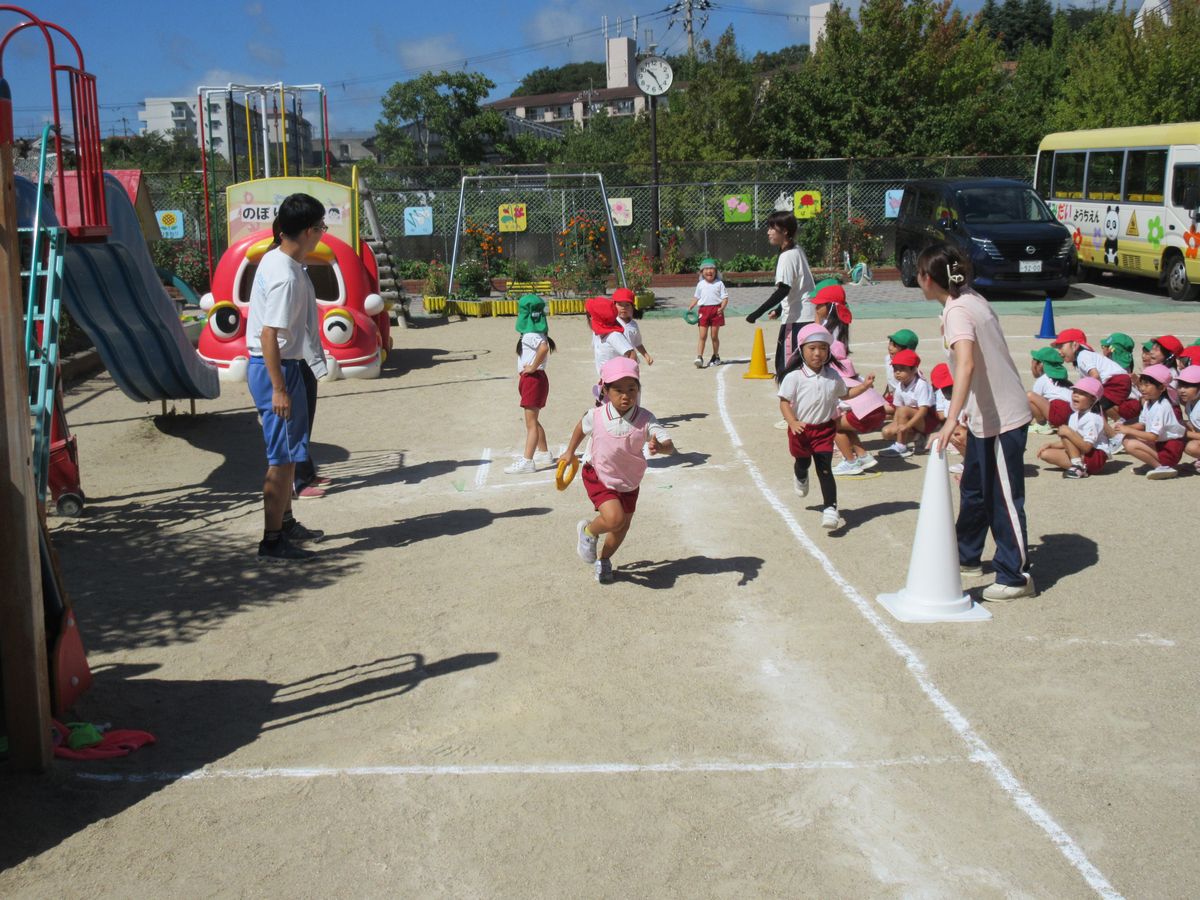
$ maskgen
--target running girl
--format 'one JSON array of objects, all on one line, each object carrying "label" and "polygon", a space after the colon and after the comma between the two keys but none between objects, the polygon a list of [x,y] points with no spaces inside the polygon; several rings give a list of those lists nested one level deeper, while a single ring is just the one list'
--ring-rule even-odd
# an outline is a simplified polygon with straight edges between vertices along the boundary
[{"label": "running girl", "polygon": [[519,299],[516,329],[520,336],[516,345],[519,399],[523,410],[526,433],[523,457],[505,469],[506,474],[532,474],[540,466],[548,466],[554,461],[548,449],[544,428],[539,421],[539,414],[548,399],[549,384],[545,366],[548,355],[556,349],[554,342],[549,338],[544,300],[535,294],[526,294]]}]

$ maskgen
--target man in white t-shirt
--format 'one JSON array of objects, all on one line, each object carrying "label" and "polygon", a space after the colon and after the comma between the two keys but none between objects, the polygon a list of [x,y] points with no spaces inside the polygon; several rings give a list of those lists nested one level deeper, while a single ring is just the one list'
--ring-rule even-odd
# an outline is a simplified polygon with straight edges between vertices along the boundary
[{"label": "man in white t-shirt", "polygon": [[254,276],[247,319],[247,347],[250,357],[246,379],[262,423],[268,466],[264,484],[264,534],[258,550],[259,558],[275,561],[306,561],[316,554],[297,545],[302,541],[317,541],[324,533],[305,528],[290,513],[296,463],[308,460],[308,407],[301,367],[312,348],[309,330],[316,295],[302,262],[313,252],[327,229],[324,223],[325,206],[313,196],[301,193],[289,195],[281,204],[273,228],[277,245],[263,255]]},{"label": "man in white t-shirt", "polygon": [[954,382],[947,418],[937,438],[939,453],[947,450],[960,413],[966,410],[968,431],[960,488],[960,509],[956,525],[960,566],[964,574],[982,575],[981,557],[989,529],[996,544],[993,563],[997,581],[983,590],[983,599],[1000,603],[1037,593],[1028,571],[1027,530],[1024,508],[1024,455],[1031,414],[1025,388],[1014,364],[998,318],[987,300],[969,289],[969,263],[957,248],[938,243],[924,250],[918,260],[918,283],[926,298],[942,304],[941,327]]}]

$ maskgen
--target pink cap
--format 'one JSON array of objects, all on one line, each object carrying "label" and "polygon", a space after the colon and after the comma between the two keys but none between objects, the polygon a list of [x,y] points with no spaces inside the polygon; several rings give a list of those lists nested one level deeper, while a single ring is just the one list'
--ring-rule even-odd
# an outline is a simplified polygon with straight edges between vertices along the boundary
[{"label": "pink cap", "polygon": [[1181,370],[1177,376],[1178,380],[1181,384],[1196,385],[1200,385],[1200,365],[1190,365]]},{"label": "pink cap", "polygon": [[605,363],[601,369],[601,381],[605,384],[611,384],[630,376],[640,382],[640,369],[638,363],[627,357],[616,357]]},{"label": "pink cap", "polygon": [[1160,364],[1156,364],[1147,367],[1142,371],[1141,376],[1147,378],[1152,379],[1160,385],[1169,386],[1172,380],[1172,372],[1166,365]]},{"label": "pink cap", "polygon": [[1083,392],[1097,399],[1101,397],[1103,393],[1103,387],[1100,381],[1093,377],[1087,376],[1072,385],[1072,390]]},{"label": "pink cap", "polygon": [[831,354],[835,360],[842,361],[846,360],[848,354],[845,345],[842,341],[833,341],[830,346]]},{"label": "pink cap", "polygon": [[822,326],[816,323],[810,323],[802,328],[799,332],[796,341],[796,346],[802,346],[807,343],[824,343],[828,345],[832,345],[833,341],[832,335]]}]

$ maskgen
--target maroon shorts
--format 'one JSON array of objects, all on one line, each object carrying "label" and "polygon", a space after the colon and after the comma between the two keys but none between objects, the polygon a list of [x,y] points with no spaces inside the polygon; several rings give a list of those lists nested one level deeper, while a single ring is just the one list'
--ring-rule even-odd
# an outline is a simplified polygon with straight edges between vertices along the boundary
[{"label": "maroon shorts", "polygon": [[1089,475],[1095,475],[1101,472],[1107,460],[1107,454],[1103,451],[1094,449],[1084,455],[1083,460],[1085,468]]},{"label": "maroon shorts", "polygon": [[549,385],[546,371],[538,370],[531,374],[520,374],[519,381],[520,407],[530,409],[541,409],[545,407],[548,396]]},{"label": "maroon shorts", "polygon": [[593,466],[589,463],[585,463],[581,470],[582,479],[589,498],[593,503],[594,507],[597,511],[603,503],[615,499],[620,502],[623,510],[628,516],[635,513],[640,487],[628,492],[619,492],[601,483]]},{"label": "maroon shorts", "polygon": [[928,408],[923,422],[919,426],[925,435],[937,433],[942,428],[944,420],[938,413],[935,407]]},{"label": "maroon shorts", "polygon": [[710,305],[708,306],[700,306],[698,310],[699,316],[698,325],[702,327],[715,326],[721,326],[725,325],[725,317],[719,305]]},{"label": "maroon shorts", "polygon": [[1056,428],[1067,424],[1070,418],[1072,411],[1070,404],[1063,400],[1059,399],[1054,399],[1049,401],[1048,413],[1047,418],[1048,424]]},{"label": "maroon shorts", "polygon": [[797,458],[807,458],[816,453],[832,453],[834,448],[834,437],[837,424],[833,421],[820,424],[808,424],[800,435],[788,429],[788,444],[791,455]]},{"label": "maroon shorts", "polygon": [[1114,407],[1119,407],[1122,403],[1130,398],[1132,383],[1131,376],[1125,374],[1112,376],[1103,383],[1103,392],[1099,402],[1104,410]]},{"label": "maroon shorts", "polygon": [[1155,446],[1158,456],[1160,466],[1174,466],[1178,464],[1183,454],[1184,440],[1180,438],[1157,442]]},{"label": "maroon shorts", "polygon": [[885,408],[881,406],[870,413],[864,419],[860,419],[849,409],[843,414],[847,425],[860,434],[868,434],[879,430],[884,423],[886,412]]},{"label": "maroon shorts", "polygon": [[1124,420],[1129,421],[1137,420],[1140,414],[1141,408],[1141,403],[1138,398],[1128,397],[1117,406],[1119,417]]}]

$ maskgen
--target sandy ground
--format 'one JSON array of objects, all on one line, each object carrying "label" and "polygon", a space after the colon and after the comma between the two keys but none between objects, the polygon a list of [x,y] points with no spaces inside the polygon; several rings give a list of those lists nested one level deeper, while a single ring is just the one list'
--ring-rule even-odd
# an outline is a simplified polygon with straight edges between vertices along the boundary
[{"label": "sandy ground", "polygon": [[[1197,678],[1193,510],[1199,477],[1148,483],[1120,456],[1107,476],[1069,483],[1028,457],[1027,504],[1039,598],[995,607],[987,624],[903,625],[873,600],[904,585],[925,458],[889,462],[878,477],[838,483],[847,528],[822,532],[816,497],[796,498],[771,383],[743,379],[754,330],[738,318],[724,331],[720,369],[693,369],[694,331],[675,318],[646,318],[642,327],[657,364],[645,370],[645,405],[670,424],[681,454],[652,464],[615,584],[601,587],[574,554],[574,522],[589,510],[581,484],[556,493],[551,474],[503,475],[523,436],[515,395],[512,320],[424,321],[403,332],[380,380],[322,385],[314,452],[335,487],[325,499],[296,505],[303,522],[329,532],[318,563],[286,571],[257,565],[262,442],[244,388],[234,385],[192,419],[127,400],[104,375],[71,390],[68,418],[78,436],[89,506],[81,520],[56,520],[54,532],[97,679],[78,716],[156,733],[158,744],[112,763],[57,763],[50,778],[1,780],[0,896],[160,895],[553,897],[700,896],[1195,896],[1199,891]],[[583,319],[555,318],[546,427],[556,450],[587,406],[593,368]],[[1158,303],[1131,317],[1118,297],[1057,314],[1092,333],[1200,335],[1200,307]],[[905,308],[856,320],[853,344],[860,369],[879,371],[886,336],[903,316],[936,358],[934,307],[897,293]],[[1005,315],[1011,346],[1024,373],[1040,320],[1036,315]],[[748,310],[761,294],[746,288],[733,303]]]}]

